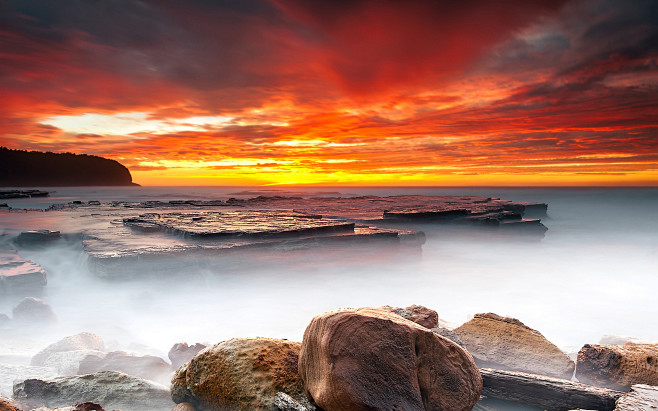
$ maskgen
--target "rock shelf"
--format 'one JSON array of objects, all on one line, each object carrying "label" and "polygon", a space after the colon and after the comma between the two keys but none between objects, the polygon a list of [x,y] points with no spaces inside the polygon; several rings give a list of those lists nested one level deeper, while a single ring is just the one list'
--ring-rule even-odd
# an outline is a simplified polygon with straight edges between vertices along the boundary
[{"label": "rock shelf", "polygon": [[20,290],[39,289],[46,285],[47,279],[45,270],[37,264],[28,260],[24,260],[15,250],[0,250],[0,293]]}]

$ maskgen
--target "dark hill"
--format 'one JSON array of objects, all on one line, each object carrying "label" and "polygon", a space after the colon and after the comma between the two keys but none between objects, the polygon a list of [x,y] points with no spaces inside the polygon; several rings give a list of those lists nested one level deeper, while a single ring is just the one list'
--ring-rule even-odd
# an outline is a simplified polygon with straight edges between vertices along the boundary
[{"label": "dark hill", "polygon": [[17,150],[0,147],[0,186],[14,187],[31,186],[119,186],[138,185],[132,182],[132,177],[128,169],[119,162],[101,157],[82,154],[42,152]]}]

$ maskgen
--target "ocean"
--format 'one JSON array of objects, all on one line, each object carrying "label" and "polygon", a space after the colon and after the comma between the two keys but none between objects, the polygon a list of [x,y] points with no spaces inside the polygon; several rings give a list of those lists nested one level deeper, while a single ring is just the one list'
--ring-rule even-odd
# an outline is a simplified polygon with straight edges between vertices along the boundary
[{"label": "ocean", "polygon": [[[421,251],[391,255],[371,249],[362,253],[357,247],[346,254],[330,247],[299,253],[272,250],[210,259],[207,264],[184,267],[154,263],[158,276],[110,281],[97,278],[79,241],[70,240],[45,249],[19,249],[20,255],[46,268],[49,283],[40,297],[49,303],[59,319],[57,326],[46,330],[21,332],[0,330],[0,362],[18,362],[63,337],[87,330],[103,337],[110,348],[165,356],[175,342],[214,343],[235,337],[272,337],[300,341],[306,326],[314,315],[344,307],[424,305],[437,311],[442,322],[456,327],[478,313],[489,312],[517,318],[569,353],[577,352],[584,343],[597,343],[603,335],[629,336],[649,341],[658,341],[658,188],[533,188],[339,187],[92,187],[88,188],[48,188],[52,196],[43,198],[2,200],[14,208],[46,209],[51,204],[81,201],[225,200],[233,196],[284,195],[350,196],[367,195],[472,195],[496,197],[508,200],[548,203],[548,215],[541,220],[548,229],[542,239],[510,235],[494,235],[475,229],[432,225],[425,227],[426,241]],[[0,212],[0,239],[6,246],[21,230],[50,229],[72,234],[88,228],[90,219],[82,212]],[[11,314],[12,307],[21,299],[16,295],[0,295],[0,313]]]}]

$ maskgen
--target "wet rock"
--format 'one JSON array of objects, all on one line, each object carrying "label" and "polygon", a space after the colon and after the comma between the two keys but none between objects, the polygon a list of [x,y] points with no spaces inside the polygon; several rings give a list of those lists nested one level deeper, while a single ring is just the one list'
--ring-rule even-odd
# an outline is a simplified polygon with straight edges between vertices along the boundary
[{"label": "wet rock", "polygon": [[29,231],[21,232],[15,240],[16,243],[24,247],[29,246],[41,246],[46,245],[61,238],[61,234],[59,231],[45,230],[31,230]]},{"label": "wet rock", "polygon": [[438,323],[439,321],[437,312],[426,307],[417,305],[413,305],[405,308],[401,308],[386,306],[382,307],[382,308],[427,328],[435,328],[439,326]]},{"label": "wet rock", "polygon": [[176,402],[189,402],[201,409],[231,409],[278,410],[274,404],[276,392],[284,392],[303,404],[308,402],[303,393],[301,381],[298,374],[298,356],[300,343],[266,338],[239,338],[223,342],[207,348],[198,353],[193,359],[178,370],[172,380],[172,398]]},{"label": "wet rock", "polygon": [[65,407],[83,401],[87,401],[101,404],[108,409],[124,409],[134,411],[170,411],[174,404],[171,402],[169,391],[163,386],[143,379],[118,372],[110,371],[105,371],[94,374],[68,377],[61,377],[49,380],[29,379],[14,385],[14,398],[21,407],[34,408],[41,406],[52,407]]},{"label": "wet rock", "polygon": [[139,230],[153,231],[155,229],[170,233],[192,237],[217,238],[247,237],[251,238],[281,236],[296,236],[312,233],[353,232],[356,224],[334,219],[315,218],[295,213],[286,213],[279,211],[242,211],[240,212],[192,212],[159,214],[153,213],[144,214],[133,218],[126,218],[122,221],[129,227]]},{"label": "wet rock", "polygon": [[22,259],[16,251],[10,250],[0,250],[0,293],[5,292],[10,292],[18,290],[38,290],[45,286],[47,282],[47,275],[44,269],[37,264],[31,261]]},{"label": "wet rock", "polygon": [[473,356],[479,367],[518,371],[567,379],[571,379],[575,365],[569,357],[537,331],[525,325],[517,319],[499,316],[492,313],[476,314],[474,318],[454,330],[461,340],[466,348]]},{"label": "wet rock", "polygon": [[168,357],[170,360],[174,368],[177,369],[183,364],[189,361],[200,351],[206,347],[206,345],[198,343],[190,346],[185,342],[174,344],[168,353]]},{"label": "wet rock", "polygon": [[456,344],[435,334],[428,329],[381,308],[361,308],[326,313],[315,317],[305,331],[299,358],[299,372],[308,396],[321,408],[328,411],[341,410],[391,410],[395,409],[432,410],[470,410],[478,400],[482,386],[481,376],[471,356]]},{"label": "wet rock", "polygon": [[439,335],[452,341],[460,346],[460,347],[465,348],[464,344],[463,343],[457,334],[453,330],[446,328],[441,327],[437,327],[435,328],[431,328],[431,331],[438,335]]},{"label": "wet rock", "polygon": [[31,365],[37,366],[41,366],[45,365],[48,359],[52,354],[56,353],[80,351],[85,352],[105,352],[105,344],[102,338],[95,334],[87,332],[83,332],[75,335],[66,337],[59,341],[48,346],[32,357],[31,361]]},{"label": "wet rock", "polygon": [[175,407],[170,411],[196,411],[196,409],[191,403],[183,402],[184,403],[179,403],[175,405]]},{"label": "wet rock", "polygon": [[643,384],[632,385],[630,392],[618,400],[614,411],[646,411],[658,409],[658,387]]},{"label": "wet rock", "polygon": [[56,316],[49,305],[41,299],[32,297],[26,297],[17,304],[13,309],[13,320],[28,323],[51,323],[57,320]]},{"label": "wet rock", "polygon": [[314,407],[307,407],[301,404],[288,395],[282,392],[278,392],[275,397],[274,405],[281,411],[312,411],[317,409]]},{"label": "wet rock", "polygon": [[88,374],[103,371],[119,371],[131,375],[166,384],[170,381],[171,373],[171,365],[159,357],[148,355],[143,356],[131,354],[121,351],[117,351],[99,355],[87,355],[79,364],[79,374]]},{"label": "wet rock", "polygon": [[576,377],[579,381],[598,386],[614,389],[627,390],[634,384],[643,384],[658,385],[658,344],[639,344],[627,343],[621,346],[617,345],[585,345],[578,354]]}]

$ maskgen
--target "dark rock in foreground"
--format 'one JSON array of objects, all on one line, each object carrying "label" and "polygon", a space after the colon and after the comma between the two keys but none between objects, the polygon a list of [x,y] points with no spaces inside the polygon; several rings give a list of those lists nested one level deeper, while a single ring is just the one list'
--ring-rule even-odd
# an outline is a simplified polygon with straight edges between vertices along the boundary
[{"label": "dark rock in foreground", "polygon": [[14,385],[14,398],[19,405],[28,409],[44,406],[49,407],[65,407],[76,403],[89,401],[100,404],[107,409],[124,409],[134,411],[170,411],[174,405],[170,398],[169,391],[163,386],[143,379],[118,372],[110,371],[105,371],[94,374],[68,377],[61,377],[49,380],[29,379]]},{"label": "dark rock in foreground", "polygon": [[426,328],[383,309],[375,308],[354,309],[326,313],[315,317],[305,331],[299,358],[299,372],[308,396],[320,407],[326,411],[361,410],[470,410],[478,400],[482,386],[481,376],[471,356],[458,345],[433,333]]},{"label": "dark rock in foreground", "polygon": [[45,271],[42,267],[31,261],[22,259],[15,250],[0,250],[0,293],[21,290],[25,291],[34,290],[38,290],[45,286],[47,282],[47,275]]},{"label": "dark rock in foreground", "polygon": [[518,371],[550,376],[560,378],[571,379],[574,369],[574,362],[562,351],[548,340],[539,332],[525,325],[517,319],[499,316],[492,313],[476,314],[474,318],[454,330],[475,360],[479,367],[486,367]]},{"label": "dark rock in foreground", "polygon": [[586,345],[579,351],[576,372],[576,378],[580,381],[590,384],[614,389],[627,390],[634,384],[643,384],[658,385],[658,344],[641,344],[627,343],[623,345]]},{"label": "dark rock in foreground", "polygon": [[45,230],[31,230],[29,231],[21,232],[14,241],[22,247],[28,247],[41,246],[46,245],[61,238],[61,234],[59,231]]}]

